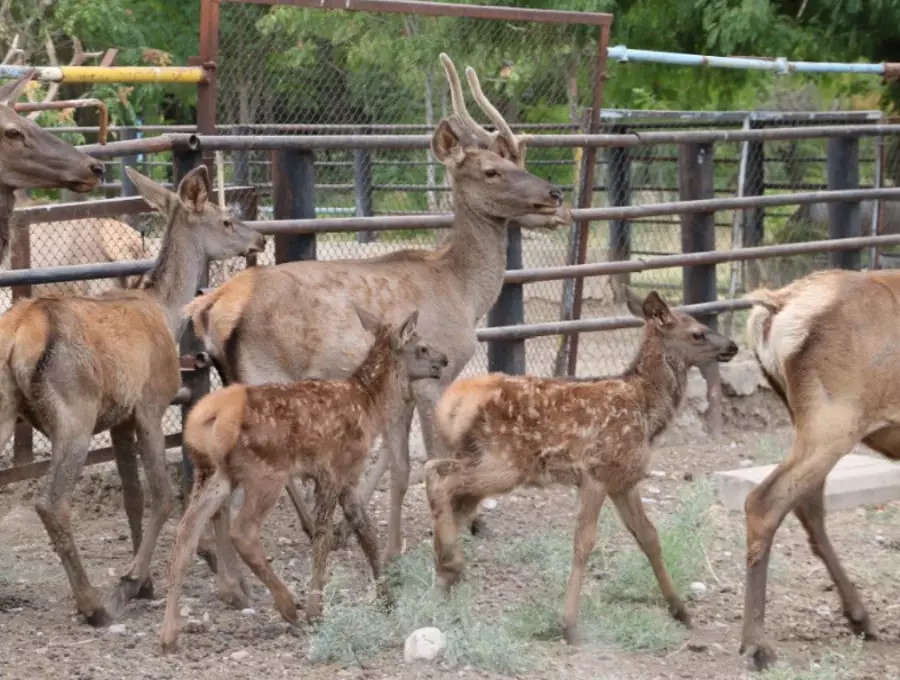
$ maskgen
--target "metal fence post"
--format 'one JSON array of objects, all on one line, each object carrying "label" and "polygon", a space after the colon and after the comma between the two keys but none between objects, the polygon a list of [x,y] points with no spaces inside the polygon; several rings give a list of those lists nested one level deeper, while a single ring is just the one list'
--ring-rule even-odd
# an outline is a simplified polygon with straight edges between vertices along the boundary
[{"label": "metal fence post", "polygon": [[[282,149],[272,152],[273,205],[274,219],[315,219],[315,173],[314,156],[313,152],[290,149]],[[276,235],[275,240],[275,259],[276,263],[300,260],[316,260],[316,237],[313,233],[299,235]]]},{"label": "metal fence post", "polygon": [[[684,143],[679,148],[679,194],[682,201],[714,198],[714,146],[710,143]],[[681,215],[681,236],[683,253],[710,251],[716,250],[715,212]],[[683,268],[683,292],[684,304],[694,304],[716,301],[717,294],[715,265],[696,265]],[[713,362],[700,369],[706,381],[709,406],[707,414],[707,424],[710,434],[716,436],[721,432],[722,420],[722,395],[718,363]],[[716,315],[697,315],[698,320],[714,329],[718,328]]]},{"label": "metal fence post", "polygon": [[[525,340],[496,340],[488,343],[488,370],[492,372],[498,371],[513,375],[521,375],[526,373]],[[499,298],[488,313],[488,326],[520,325],[525,323],[523,285],[508,283],[503,285]],[[508,231],[507,258],[507,269],[523,269],[521,228],[512,226]]]},{"label": "metal fence post", "polygon": [[[854,137],[828,139],[827,172],[827,189],[832,190],[859,189],[859,140]],[[861,236],[861,214],[859,202],[834,202],[828,204],[829,228],[829,239],[838,239]],[[858,270],[861,266],[861,249],[852,251],[836,251],[829,254],[829,266],[833,268],[853,269]]]},{"label": "metal fence post", "polygon": [[[608,181],[607,190],[609,205],[613,207],[627,206],[631,204],[631,158],[630,149],[626,147],[608,147],[607,152],[607,161]],[[608,261],[629,260],[631,256],[631,223],[627,220],[610,220],[609,225],[608,248]],[[625,301],[625,288],[630,280],[630,275],[626,273],[611,276],[610,281],[615,302],[619,303]],[[626,134],[627,130],[625,126],[613,126],[610,134]]]},{"label": "metal fence post", "polygon": [[[120,172],[121,178],[120,195],[123,197],[129,197],[137,195],[136,188],[125,171],[125,167],[136,167],[137,161],[137,153],[130,155],[125,155],[120,158]],[[120,139],[123,141],[137,139],[137,129],[130,127],[126,127],[120,131]]]},{"label": "metal fence post", "polygon": [[[191,409],[210,389],[209,367],[205,363],[195,359],[206,350],[202,342],[196,335],[190,321],[179,341],[179,348],[182,359],[182,384],[190,389],[191,393],[189,401],[181,406],[182,425],[186,420],[187,415]],[[173,184],[177,187],[184,175],[202,162],[201,154],[196,151],[179,151],[173,152]],[[182,442],[182,461],[183,475],[182,479],[183,501],[187,503],[193,482],[193,468],[188,453],[186,445]],[[202,273],[200,287],[205,287],[208,283],[208,265]]]},{"label": "metal fence post", "polygon": [[[373,184],[371,154],[368,150],[354,150],[353,157],[355,198],[356,217],[369,217],[374,215]],[[359,231],[357,235],[357,242],[366,243],[377,241],[378,232],[368,231]],[[361,130],[359,134],[368,134],[370,130]]]}]

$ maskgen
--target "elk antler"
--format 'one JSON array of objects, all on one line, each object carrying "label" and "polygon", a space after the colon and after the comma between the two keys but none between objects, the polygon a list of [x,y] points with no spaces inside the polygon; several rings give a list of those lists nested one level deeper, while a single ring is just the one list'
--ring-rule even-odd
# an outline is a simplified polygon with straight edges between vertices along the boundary
[{"label": "elk antler", "polygon": [[[101,51],[95,52],[85,52],[81,42],[77,37],[73,37],[74,52],[73,56],[68,66],[81,66],[89,58],[96,58],[105,54]],[[51,66],[59,66],[55,47],[49,35],[46,35],[45,46]],[[51,82],[41,103],[49,103],[53,101],[58,94],[61,84],[58,82]],[[28,118],[34,120],[40,115],[41,111],[35,111],[28,114]]]},{"label": "elk antler", "polygon": [[25,54],[23,49],[19,48],[19,34],[16,34],[2,62],[3,65],[13,65],[21,61]]},{"label": "elk antler", "polygon": [[523,135],[518,136],[514,134],[508,124],[498,110],[487,98],[482,90],[476,72],[470,67],[466,68],[467,79],[476,102],[496,127],[496,132],[489,132],[473,119],[466,107],[460,79],[452,61],[446,53],[441,53],[440,57],[450,86],[451,100],[454,114],[459,121],[467,126],[480,143],[490,147],[499,135],[505,140],[516,157],[516,161],[520,166],[524,164],[525,147],[527,136]]}]

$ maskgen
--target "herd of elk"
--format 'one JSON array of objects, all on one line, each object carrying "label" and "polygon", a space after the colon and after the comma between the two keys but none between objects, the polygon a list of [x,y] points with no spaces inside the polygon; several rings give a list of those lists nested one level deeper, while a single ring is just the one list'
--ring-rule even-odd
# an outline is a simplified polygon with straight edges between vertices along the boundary
[{"label": "herd of elk", "polygon": [[[516,135],[483,93],[474,70],[465,71],[475,100],[497,129],[491,133],[470,117],[456,69],[447,55],[441,53],[454,111],[436,126],[430,147],[451,183],[455,218],[447,241],[433,250],[405,250],[365,260],[292,263],[247,269],[204,296],[194,297],[208,262],[262,251],[265,238],[215,205],[205,165],[190,171],[173,192],[130,168],[126,171],[143,199],[168,219],[155,267],[130,289],[90,294],[41,294],[19,301],[0,318],[0,446],[7,444],[20,417],[52,440],[51,463],[36,509],[67,575],[78,610],[94,626],[109,625],[133,597],[153,597],[150,561],[174,501],[166,471],[162,416],[181,385],[177,343],[190,318],[227,385],[201,399],[188,414],[182,435],[197,476],[170,556],[167,601],[160,639],[164,652],[175,648],[179,634],[179,601],[188,561],[209,528],[215,539],[215,553],[207,556],[221,600],[241,609],[250,602],[238,555],[268,588],[283,619],[296,624],[299,614],[290,591],[270,565],[261,541],[261,526],[286,488],[312,544],[312,570],[306,605],[307,621],[320,617],[337,505],[365,554],[381,598],[390,603],[376,532],[366,507],[388,466],[392,476],[385,560],[402,552],[401,513],[410,475],[409,436],[413,414],[418,411],[426,447],[425,488],[432,519],[435,572],[444,591],[453,588],[465,566],[458,536],[484,499],[523,486],[568,485],[579,491],[572,564],[561,620],[564,638],[575,644],[582,586],[597,532],[598,516],[607,495],[649,561],[672,616],[690,627],[690,616],[665,566],[656,529],[644,511],[638,485],[647,474],[651,444],[670,424],[685,394],[689,367],[731,361],[738,345],[669,305],[654,291],[641,301],[628,294],[628,310],[644,320],[642,340],[631,365],[618,377],[567,379],[491,374],[456,380],[476,349],[475,327],[498,298],[504,276],[508,227],[556,229],[572,219],[559,189],[524,169],[526,137]],[[835,584],[854,632],[874,638],[874,625],[824,530],[824,483],[831,468],[859,441],[890,458],[900,459],[900,387],[893,386],[893,362],[900,354],[891,323],[867,324],[871,318],[900,320],[900,273],[828,271],[813,274],[777,290],[753,290],[746,337],[764,375],[789,412],[797,436],[788,457],[746,497],[747,567],[741,650],[762,670],[775,656],[763,633],[768,562],[774,536],[787,513],[794,511]],[[103,165],[11,109],[34,75],[0,87],[0,261],[6,256],[15,191],[52,187],[88,193],[103,178]],[[106,600],[90,583],[72,535],[70,499],[95,432],[109,430],[134,550],[132,561]],[[141,457],[153,506],[147,529],[137,457]],[[385,443],[367,483],[361,481],[374,442],[379,435]],[[314,484],[312,511],[293,478]],[[51,223],[46,230],[64,234],[66,223]]]}]

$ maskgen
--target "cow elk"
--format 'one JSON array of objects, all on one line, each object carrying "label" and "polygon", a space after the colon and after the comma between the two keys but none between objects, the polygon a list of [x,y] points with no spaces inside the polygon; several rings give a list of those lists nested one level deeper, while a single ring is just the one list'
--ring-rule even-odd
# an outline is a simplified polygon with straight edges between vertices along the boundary
[{"label": "cow elk", "polygon": [[[477,348],[475,326],[498,298],[505,272],[507,228],[513,222],[530,227],[554,228],[571,221],[560,190],[524,170],[524,139],[515,136],[501,116],[482,94],[475,71],[468,70],[469,84],[478,102],[499,129],[491,134],[475,122],[465,109],[461,87],[453,63],[442,53],[441,58],[452,87],[454,113],[439,123],[431,141],[432,152],[451,176],[455,216],[449,239],[435,250],[405,250],[370,259],[353,261],[307,261],[246,269],[220,287],[194,301],[187,309],[199,334],[205,335],[208,351],[232,381],[255,384],[313,378],[337,379],[348,376],[365,356],[366,334],[352,305],[360,304],[388,322],[397,323],[415,309],[420,309],[419,330],[425,342],[446,354],[450,364],[440,379],[418,381],[413,389],[415,399],[400,409],[384,435],[384,447],[362,497],[368,503],[390,459],[392,471],[391,497],[386,555],[389,560],[401,552],[401,509],[409,482],[409,435],[414,409],[418,409],[429,457],[435,453],[432,419],[434,406],[444,389],[455,379]],[[287,487],[308,535],[312,530],[312,519],[292,480]]]},{"label": "cow elk", "polygon": [[[288,384],[231,385],[204,397],[188,415],[184,433],[197,475],[190,502],[180,524],[170,564],[166,612],[160,639],[164,650],[172,650],[178,637],[178,603],[185,571],[203,527],[213,519],[220,577],[231,584],[230,600],[237,606],[247,606],[232,546],[273,595],[277,609],[288,622],[295,624],[299,616],[291,593],[268,563],[260,537],[261,526],[280,496],[290,476],[297,475],[314,483],[315,492],[312,570],[306,612],[309,622],[321,615],[328,553],[331,546],[333,513],[340,502],[381,589],[377,534],[359,495],[358,486],[375,436],[382,432],[410,396],[411,383],[424,379],[439,379],[448,362],[446,355],[423,344],[416,331],[417,310],[397,327],[383,325],[363,309],[357,310],[362,328],[375,336],[363,361],[346,380],[306,380]],[[245,499],[229,531],[230,513],[226,504],[237,487],[245,490]]]},{"label": "cow elk", "polygon": [[[50,296],[21,300],[0,318],[0,446],[6,444],[20,415],[51,440],[52,455],[45,490],[35,506],[68,576],[78,609],[92,626],[106,626],[131,597],[151,597],[150,562],[156,540],[172,506],[172,494],[165,468],[165,444],[161,418],[181,385],[177,340],[186,323],[181,310],[194,295],[207,259],[231,257],[262,248],[263,236],[232,220],[206,199],[212,194],[205,165],[186,174],[175,194],[129,168],[128,174],[146,201],[169,217],[161,251],[141,290],[108,292],[98,297]],[[108,429],[112,439],[135,555],[109,602],[105,604],[89,581],[72,536],[70,496],[84,465],[92,435]],[[142,458],[152,499],[152,513],[146,532],[142,532],[143,498],[136,463],[136,451]]]},{"label": "cow elk", "polygon": [[859,441],[894,461],[900,459],[900,350],[898,340],[900,272],[888,271],[861,272],[832,270],[816,272],[776,290],[758,289],[746,295],[754,306],[747,320],[747,339],[767,380],[787,408],[796,433],[788,456],[745,498],[747,567],[741,650],[759,670],[768,667],[776,655],[764,635],[765,605],[768,564],[774,536],[786,515],[793,511],[806,531],[811,551],[823,561],[838,591],[844,614],[854,632],[874,639],[875,629],[857,590],[839,560],[825,529],[824,487],[828,473]]},{"label": "cow elk", "polygon": [[15,202],[14,192],[18,189],[53,188],[66,188],[79,193],[89,192],[98,184],[104,173],[103,164],[83,153],[50,132],[41,128],[31,120],[18,114],[13,107],[37,71],[33,69],[16,81],[0,86],[0,262],[6,257],[9,241],[9,234]]},{"label": "cow elk", "polygon": [[641,302],[629,296],[628,309],[645,320],[641,345],[629,368],[620,377],[572,380],[491,374],[458,381],[447,389],[438,404],[435,416],[436,428],[450,454],[425,463],[426,490],[434,522],[433,536],[436,574],[445,590],[456,584],[464,564],[458,539],[461,523],[466,522],[482,499],[524,486],[569,485],[579,488],[580,505],[575,529],[574,554],[562,616],[564,639],[575,644],[580,594],[589,555],[595,546],[598,516],[607,495],[611,497],[622,520],[648,558],[673,617],[689,626],[690,618],[663,563],[657,531],[645,513],[637,484],[647,475],[651,443],[670,423],[684,395],[689,367],[716,361],[728,361],[738,352],[736,344],[680,311],[671,311],[655,291]]}]

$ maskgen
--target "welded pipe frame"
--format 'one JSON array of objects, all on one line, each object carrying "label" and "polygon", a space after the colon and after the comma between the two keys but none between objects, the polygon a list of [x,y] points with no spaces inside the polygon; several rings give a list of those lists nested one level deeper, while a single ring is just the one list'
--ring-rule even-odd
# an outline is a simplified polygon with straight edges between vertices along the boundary
[{"label": "welded pipe frame", "polygon": [[145,83],[191,84],[200,84],[207,81],[207,71],[201,66],[174,66],[156,67],[122,66],[40,66],[0,65],[0,79],[19,79],[33,69],[36,71],[36,79],[43,82],[80,83],[140,84]]}]

